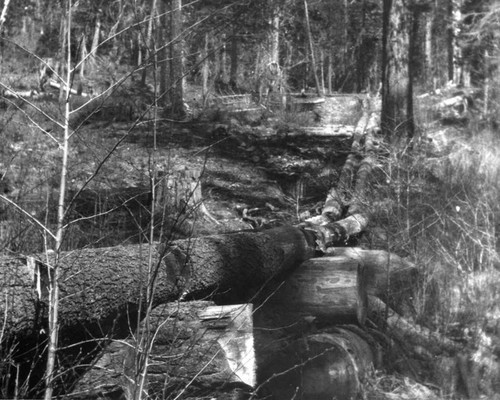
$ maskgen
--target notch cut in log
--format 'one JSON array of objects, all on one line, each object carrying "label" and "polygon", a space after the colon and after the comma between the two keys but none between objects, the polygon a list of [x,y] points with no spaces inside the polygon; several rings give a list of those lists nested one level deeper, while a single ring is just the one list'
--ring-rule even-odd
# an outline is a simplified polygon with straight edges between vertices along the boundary
[{"label": "notch cut in log", "polygon": [[144,350],[149,347],[138,341],[114,342],[104,350],[94,365],[82,378],[69,398],[84,400],[98,399],[108,396],[112,393],[121,395],[121,399],[136,399],[140,389],[141,359],[148,362],[146,383],[143,388],[145,394],[151,397],[166,398],[212,395],[212,397],[223,394],[236,393],[241,390],[250,390],[256,383],[256,364],[254,346],[252,310],[252,304],[244,304],[225,306],[216,306],[209,302],[174,303],[158,307],[153,311],[147,324],[142,324],[139,338],[152,341],[147,359]]}]

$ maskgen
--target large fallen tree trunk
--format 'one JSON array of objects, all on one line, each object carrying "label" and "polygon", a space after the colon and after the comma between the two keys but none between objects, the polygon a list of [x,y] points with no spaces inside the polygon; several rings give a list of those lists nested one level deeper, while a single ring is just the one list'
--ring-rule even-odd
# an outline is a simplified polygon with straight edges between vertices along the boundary
[{"label": "large fallen tree trunk", "polygon": [[[136,320],[139,304],[151,303],[156,305],[182,298],[201,298],[205,296],[220,294],[237,302],[275,276],[297,267],[303,261],[312,257],[316,253],[313,235],[299,228],[285,226],[260,232],[243,232],[175,241],[170,245],[159,245],[157,249],[153,249],[150,258],[148,246],[135,245],[93,249],[89,248],[62,253],[60,260],[61,278],[59,283],[61,292],[60,318],[62,326],[95,326],[101,336],[113,329],[128,333],[130,322]],[[38,305],[48,302],[48,275],[52,269],[45,255],[34,258],[2,259],[1,271],[5,273],[4,282],[16,281],[16,290],[12,290],[12,286],[1,285],[2,299],[9,299],[0,303],[0,315],[7,320],[7,331],[31,330],[35,320],[44,319]],[[148,284],[154,294],[150,300],[145,297]]]},{"label": "large fallen tree trunk", "polygon": [[345,205],[347,195],[351,190],[353,183],[354,175],[359,163],[360,152],[362,147],[361,142],[370,119],[370,108],[369,101],[365,100],[363,103],[363,113],[354,130],[354,138],[351,146],[351,150],[341,171],[337,184],[329,190],[321,215],[317,217],[307,220],[314,224],[325,224],[339,219],[343,213],[343,209]]},{"label": "large fallen tree trunk", "polygon": [[[365,111],[356,128],[351,152],[347,159],[336,186],[329,190],[321,215],[307,219],[303,224],[314,231],[321,239],[322,250],[334,245],[347,242],[349,238],[362,232],[367,228],[369,219],[365,209],[359,206],[364,198],[369,177],[375,163],[374,152],[375,148],[373,137],[375,131],[379,128],[380,120],[378,108],[368,98],[364,105]],[[344,214],[350,199],[351,206],[345,219],[337,220]],[[361,164],[358,160],[362,154]]]},{"label": "large fallen tree trunk", "polygon": [[413,264],[393,254],[380,250],[364,250],[357,248],[334,248],[330,256],[309,259],[289,275],[283,283],[268,299],[263,308],[264,315],[267,311],[284,326],[294,324],[296,329],[300,329],[300,325],[312,317],[322,324],[329,322],[335,324],[346,321],[363,323],[366,316],[368,304],[365,294],[379,297],[390,302],[401,302],[403,296],[410,297],[417,270]]},{"label": "large fallen tree trunk", "polygon": [[107,346],[92,366],[80,380],[68,398],[75,399],[84,399],[121,398],[119,399],[197,397],[237,398],[238,392],[247,391],[256,384],[256,364],[254,348],[252,305],[248,304],[225,306],[216,306],[211,302],[173,303],[158,307],[153,310],[147,322],[143,322],[139,335],[124,341],[116,341]]},{"label": "large fallen tree trunk", "polygon": [[377,365],[377,349],[371,345],[369,336],[355,325],[337,327],[282,342],[281,346],[275,344],[272,348],[266,348],[266,359],[257,365],[261,383],[256,391],[264,397],[269,397],[277,399],[302,399],[307,400],[330,399],[352,399],[359,398],[366,375]]}]

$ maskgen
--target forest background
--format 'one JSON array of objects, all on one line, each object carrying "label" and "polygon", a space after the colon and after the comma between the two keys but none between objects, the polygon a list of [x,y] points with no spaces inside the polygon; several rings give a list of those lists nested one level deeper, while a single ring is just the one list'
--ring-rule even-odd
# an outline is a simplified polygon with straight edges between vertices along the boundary
[{"label": "forest background", "polygon": [[[461,384],[467,396],[498,395],[499,307],[499,188],[498,97],[500,88],[498,35],[500,2],[457,0],[433,1],[369,0],[189,1],[13,1],[3,1],[0,19],[1,42],[0,85],[2,100],[0,165],[2,197],[0,248],[4,254],[55,253],[47,316],[47,352],[42,373],[33,364],[13,382],[14,370],[21,371],[19,356],[3,334],[2,394],[35,395],[43,393],[47,399],[66,390],[57,385],[59,255],[65,250],[133,243],[154,243],[192,235],[194,230],[176,217],[169,219],[154,213],[156,177],[188,165],[171,148],[212,149],[221,141],[233,151],[241,152],[242,142],[226,140],[242,132],[275,133],[282,138],[305,125],[321,125],[312,115],[257,104],[258,113],[238,119],[216,105],[218,97],[249,94],[256,103],[270,63],[279,63],[281,73],[278,99],[302,92],[311,97],[355,93],[381,98],[381,143],[370,218],[378,247],[413,259],[421,275],[411,304],[413,321],[464,344],[464,354],[477,363],[465,368],[475,381]],[[292,203],[283,219],[287,223],[301,222],[301,213],[311,208],[297,179],[283,191]],[[135,224],[119,225],[124,215],[112,216],[116,204],[105,205],[87,192],[108,196],[119,188],[135,188],[117,197]],[[142,196],[153,206],[139,216],[130,204]],[[149,143],[145,155],[135,158],[135,149],[125,148],[130,141]],[[459,383],[440,393],[460,393]],[[195,162],[203,171],[206,151]],[[217,176],[211,175],[206,187],[214,186]],[[205,233],[219,229],[206,222]],[[201,131],[211,133],[197,144]],[[265,161],[252,153],[256,166]],[[154,268],[144,272],[149,278],[154,275]],[[230,229],[249,227],[235,224]]]}]

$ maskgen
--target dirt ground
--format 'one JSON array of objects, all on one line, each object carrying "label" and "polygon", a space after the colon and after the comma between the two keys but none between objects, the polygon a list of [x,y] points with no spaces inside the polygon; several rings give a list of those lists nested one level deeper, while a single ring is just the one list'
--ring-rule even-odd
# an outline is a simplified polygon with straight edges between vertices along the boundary
[{"label": "dirt ground", "polygon": [[[105,109],[81,126],[71,140],[68,200],[84,186],[84,190],[72,205],[71,218],[83,220],[72,224],[67,236],[66,249],[87,246],[107,246],[140,241],[146,238],[150,221],[149,208],[152,176],[165,176],[178,169],[199,171],[203,203],[207,210],[196,218],[179,218],[175,216],[162,217],[163,227],[156,232],[158,238],[173,229],[176,237],[263,228],[289,223],[295,223],[318,212],[328,190],[336,181],[339,169],[343,165],[353,140],[347,136],[307,136],[302,126],[354,125],[359,115],[359,99],[339,95],[319,108],[297,111],[253,109],[245,113],[226,108],[211,107],[199,111],[199,102],[192,102],[191,108],[198,115],[185,122],[173,122],[167,118],[161,118],[154,124],[145,120],[136,125],[126,118],[117,118],[116,109],[124,109],[122,96],[112,112]],[[54,125],[33,111],[31,115],[50,135],[42,135],[25,114],[8,105],[3,115],[5,124],[4,135],[9,147],[3,151],[1,168],[10,184],[12,197],[32,214],[50,223],[54,220],[61,153],[49,137],[61,134]],[[43,240],[19,215],[4,211],[2,218],[10,229],[1,231],[3,246],[16,235],[18,251],[23,245],[23,235],[30,233],[28,246],[30,251],[42,251]],[[42,101],[36,104],[57,113],[55,102]]]}]

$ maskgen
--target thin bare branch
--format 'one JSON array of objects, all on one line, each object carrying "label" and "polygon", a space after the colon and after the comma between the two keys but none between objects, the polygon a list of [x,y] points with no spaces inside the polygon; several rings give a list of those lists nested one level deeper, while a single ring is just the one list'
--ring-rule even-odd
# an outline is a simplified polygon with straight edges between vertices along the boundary
[{"label": "thin bare branch", "polygon": [[28,219],[34,223],[39,227],[51,237],[55,240],[56,237],[52,231],[48,228],[36,218],[23,208],[15,202],[3,195],[0,195],[0,199],[4,201],[15,208],[17,210],[27,217]]}]

